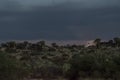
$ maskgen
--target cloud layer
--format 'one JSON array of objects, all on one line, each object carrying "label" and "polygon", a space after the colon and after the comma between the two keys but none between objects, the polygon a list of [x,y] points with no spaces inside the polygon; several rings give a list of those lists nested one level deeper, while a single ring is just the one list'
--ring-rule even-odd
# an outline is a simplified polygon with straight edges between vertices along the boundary
[{"label": "cloud layer", "polygon": [[[50,1],[49,3],[48,0],[41,1],[39,0],[30,0],[30,2],[28,2],[28,0],[2,0],[0,2],[0,28],[1,35],[0,33],[0,38],[4,40],[13,39],[41,39],[64,40],[84,40],[93,39],[99,37],[106,39],[112,38],[113,37],[120,36],[120,5],[119,7],[120,1],[116,0],[80,0],[78,1],[76,0],[73,2],[65,0],[63,1],[57,0],[55,3],[57,4],[52,5]],[[43,2],[44,4],[44,5],[42,4]]]}]

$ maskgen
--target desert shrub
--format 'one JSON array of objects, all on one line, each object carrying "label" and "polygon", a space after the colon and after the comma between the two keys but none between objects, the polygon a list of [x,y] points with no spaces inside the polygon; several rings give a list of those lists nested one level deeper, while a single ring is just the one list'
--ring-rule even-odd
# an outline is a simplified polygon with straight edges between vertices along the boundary
[{"label": "desert shrub", "polygon": [[60,66],[58,66],[52,62],[51,62],[47,60],[45,60],[41,61],[41,62],[38,67],[37,65],[33,72],[33,77],[36,78],[47,78],[52,79],[50,78],[55,78],[62,75],[62,67]]},{"label": "desert shrub", "polygon": [[5,53],[0,53],[0,80],[20,80],[25,77],[26,77],[28,72],[27,73],[27,68],[22,66],[22,65],[18,60],[11,58]]}]

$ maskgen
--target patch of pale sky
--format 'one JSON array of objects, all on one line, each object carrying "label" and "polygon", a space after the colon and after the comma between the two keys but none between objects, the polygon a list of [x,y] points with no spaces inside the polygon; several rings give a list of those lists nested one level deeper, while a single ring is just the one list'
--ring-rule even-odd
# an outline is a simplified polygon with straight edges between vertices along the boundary
[{"label": "patch of pale sky", "polygon": [[0,0],[0,9],[11,9],[9,8],[14,9],[15,8],[16,9],[17,8],[28,9],[34,6],[48,6],[52,5],[56,4],[54,5],[62,3],[68,3],[66,4],[65,5],[65,6],[69,5],[70,2],[70,5],[75,7],[76,8],[82,7],[83,8],[92,8],[97,7],[112,6],[119,6],[120,2],[119,0],[113,0],[115,1],[111,0]]},{"label": "patch of pale sky", "polygon": [[119,0],[16,0],[19,2],[25,5],[46,5],[56,3],[69,2],[77,2],[84,3],[84,5],[88,6],[93,4],[94,5],[102,5],[106,4],[104,5],[111,4],[120,4],[119,2],[120,2]]}]

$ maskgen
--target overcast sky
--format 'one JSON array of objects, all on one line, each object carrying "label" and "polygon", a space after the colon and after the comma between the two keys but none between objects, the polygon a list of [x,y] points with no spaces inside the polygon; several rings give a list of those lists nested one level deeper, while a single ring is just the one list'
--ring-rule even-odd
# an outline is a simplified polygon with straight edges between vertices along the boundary
[{"label": "overcast sky", "polygon": [[108,39],[112,38],[117,36],[120,37],[120,0],[0,0],[0,40],[27,40],[36,40],[40,39],[53,40],[89,40],[97,38]]}]

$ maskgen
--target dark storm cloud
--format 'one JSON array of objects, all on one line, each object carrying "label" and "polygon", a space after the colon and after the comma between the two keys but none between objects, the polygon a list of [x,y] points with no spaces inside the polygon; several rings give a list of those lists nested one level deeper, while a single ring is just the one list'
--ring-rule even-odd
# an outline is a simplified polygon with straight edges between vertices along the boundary
[{"label": "dark storm cloud", "polygon": [[[87,3],[83,5],[84,6],[78,5],[81,3],[77,3],[77,4],[72,2],[66,3],[61,3],[56,5],[48,6],[38,6],[38,5],[33,7],[22,5],[21,4],[20,6],[21,2],[15,2],[10,8],[8,7],[2,6],[2,8],[0,10],[0,33],[1,31],[0,37],[3,39],[59,39],[57,40],[63,39],[61,40],[70,39],[93,39],[97,37],[100,37],[106,39],[117,36],[120,36],[120,7],[118,4],[117,0],[114,1],[107,4],[106,3],[107,0],[103,1],[97,0],[99,2],[95,2],[95,0],[91,0],[91,1],[85,0],[86,1],[80,0],[83,1],[82,3]],[[96,3],[95,7],[91,7],[92,4],[94,4]],[[102,6],[103,4],[104,1],[106,5]],[[7,2],[3,3],[6,4],[6,3]],[[99,4],[98,6],[96,5]],[[111,1],[113,0],[109,0]]]}]

